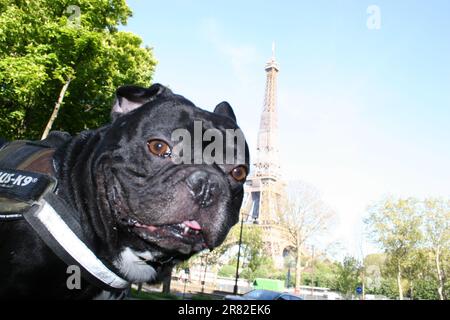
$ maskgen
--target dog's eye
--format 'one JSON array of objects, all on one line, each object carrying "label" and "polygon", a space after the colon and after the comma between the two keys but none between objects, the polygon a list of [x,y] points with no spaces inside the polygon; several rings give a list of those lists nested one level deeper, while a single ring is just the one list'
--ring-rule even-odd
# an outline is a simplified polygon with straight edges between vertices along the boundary
[{"label": "dog's eye", "polygon": [[170,157],[171,155],[171,149],[169,145],[165,142],[161,140],[153,140],[149,142],[148,143],[148,148],[151,153],[157,156],[162,157]]},{"label": "dog's eye", "polygon": [[231,175],[236,181],[240,182],[244,182],[246,179],[248,174],[247,169],[245,166],[238,166],[231,171]]}]

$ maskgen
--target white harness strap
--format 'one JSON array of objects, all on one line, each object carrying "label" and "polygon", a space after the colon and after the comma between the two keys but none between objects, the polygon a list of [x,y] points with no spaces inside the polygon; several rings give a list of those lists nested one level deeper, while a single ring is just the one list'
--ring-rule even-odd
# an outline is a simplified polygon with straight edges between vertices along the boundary
[{"label": "white harness strap", "polygon": [[128,282],[117,275],[105,266],[96,256],[77,236],[69,227],[66,223],[51,205],[47,201],[42,200],[40,209],[33,213],[33,214],[42,224],[68,254],[93,276],[107,285],[117,289],[125,289],[129,286],[129,282]]},{"label": "white harness strap", "polygon": [[45,146],[21,141],[11,143],[0,151],[0,198],[8,201],[0,201],[0,221],[13,221],[21,219],[25,219],[39,236],[56,255],[68,265],[76,265],[80,267],[83,278],[90,284],[107,291],[119,291],[124,292],[129,286],[129,282],[119,276],[105,265],[94,253],[89,247],[89,242],[85,239],[85,234],[79,220],[81,214],[77,212],[55,193],[57,182],[53,168],[53,158],[54,150]]}]

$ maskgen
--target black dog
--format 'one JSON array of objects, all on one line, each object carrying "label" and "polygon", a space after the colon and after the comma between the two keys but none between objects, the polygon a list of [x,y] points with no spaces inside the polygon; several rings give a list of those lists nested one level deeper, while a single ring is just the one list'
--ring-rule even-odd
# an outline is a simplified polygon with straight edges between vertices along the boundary
[{"label": "black dog", "polygon": [[[237,130],[236,118],[231,107],[225,102],[218,105],[213,113],[198,108],[189,101],[160,85],[154,85],[148,89],[130,86],[118,89],[116,102],[112,111],[113,122],[97,130],[87,131],[73,137],[60,133],[54,133],[43,143],[56,149],[52,159],[53,166],[58,183],[57,193],[78,216],[86,244],[100,261],[114,273],[131,283],[160,281],[163,273],[180,262],[205,249],[213,249],[223,242],[232,226],[237,223],[243,198],[243,187],[249,166],[249,155],[246,143],[244,161],[240,163],[217,164],[175,163],[173,151],[175,142],[171,140],[171,133],[179,128],[194,135],[194,121],[202,122],[202,132],[214,128],[225,135],[227,129]],[[88,299],[105,296],[105,290],[81,279],[81,289],[67,288],[68,265],[57,256],[25,220],[0,221],[0,299],[25,298]],[[236,149],[233,138],[233,145],[224,145],[225,149]],[[202,150],[207,145],[203,141]]]}]

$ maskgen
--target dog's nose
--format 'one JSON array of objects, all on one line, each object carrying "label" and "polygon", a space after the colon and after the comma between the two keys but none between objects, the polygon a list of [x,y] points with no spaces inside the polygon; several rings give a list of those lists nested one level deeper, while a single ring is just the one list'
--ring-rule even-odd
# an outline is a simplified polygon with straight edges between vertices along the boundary
[{"label": "dog's nose", "polygon": [[204,208],[211,206],[214,202],[219,191],[219,185],[218,180],[215,176],[208,173],[204,171],[196,171],[187,178],[186,182],[190,190],[193,197],[200,206]]}]

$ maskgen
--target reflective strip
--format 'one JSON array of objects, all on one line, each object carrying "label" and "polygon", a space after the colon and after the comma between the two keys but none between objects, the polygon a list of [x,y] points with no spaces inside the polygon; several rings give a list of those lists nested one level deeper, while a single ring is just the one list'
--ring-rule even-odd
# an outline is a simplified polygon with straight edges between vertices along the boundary
[{"label": "reflective strip", "polygon": [[71,256],[86,270],[97,279],[110,286],[117,289],[124,289],[128,287],[129,283],[107,268],[96,256],[76,235],[48,202],[42,201],[42,207],[35,215],[67,253]]},{"label": "reflective strip", "polygon": [[6,215],[0,214],[0,220],[10,220],[23,219],[23,215],[21,214],[12,214]]}]

